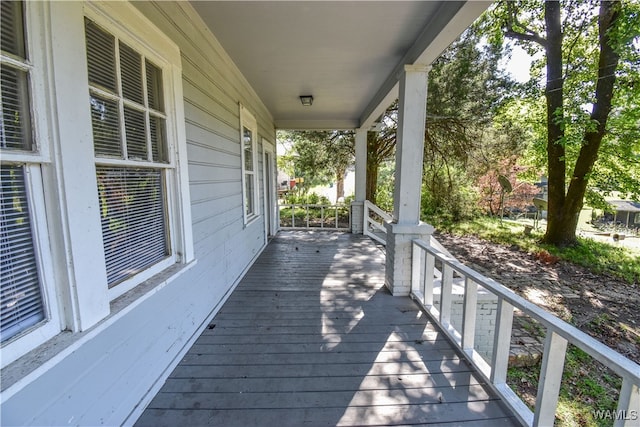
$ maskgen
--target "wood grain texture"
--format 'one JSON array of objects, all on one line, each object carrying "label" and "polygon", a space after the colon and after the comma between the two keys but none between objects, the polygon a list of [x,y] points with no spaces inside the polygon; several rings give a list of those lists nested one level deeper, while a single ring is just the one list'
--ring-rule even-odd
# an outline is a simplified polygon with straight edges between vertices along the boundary
[{"label": "wood grain texture", "polygon": [[429,320],[409,298],[391,296],[384,286],[384,253],[368,239],[344,233],[293,231],[278,233],[208,327],[185,356],[137,422],[137,426],[200,425],[234,426],[429,425],[519,425],[515,419]]}]

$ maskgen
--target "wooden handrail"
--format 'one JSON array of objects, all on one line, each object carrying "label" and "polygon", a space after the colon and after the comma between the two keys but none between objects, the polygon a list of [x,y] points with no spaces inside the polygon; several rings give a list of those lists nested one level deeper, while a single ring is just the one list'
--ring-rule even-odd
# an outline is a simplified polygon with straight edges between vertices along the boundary
[{"label": "wooden handrail", "polygon": [[[538,426],[553,425],[568,343],[573,344],[621,376],[623,381],[617,408],[622,413],[638,417],[640,413],[640,366],[597,340],[516,294],[494,280],[486,277],[443,253],[422,240],[416,239],[413,243],[412,268],[412,285],[411,294],[435,320],[469,360],[493,387],[526,425]],[[535,413],[530,410],[506,383],[506,377],[514,307],[544,325],[547,331],[539,382]],[[474,349],[475,316],[478,284],[498,298],[498,308],[495,328],[493,357],[489,365]],[[462,331],[455,330],[449,319],[452,299],[450,281],[453,274],[464,279],[465,285]],[[439,273],[435,267],[436,261],[442,263],[440,310],[435,309],[433,301],[433,288]],[[622,426],[635,420],[616,419],[615,424]]]},{"label": "wooden handrail", "polygon": [[[363,234],[375,240],[384,245],[386,245],[386,229],[384,224],[373,219],[370,214],[371,211],[375,213],[383,219],[383,221],[391,221],[392,219],[391,215],[384,211],[374,204],[367,200],[365,200],[364,204],[363,227]],[[379,232],[376,234],[376,230]],[[373,231],[370,229],[373,228]]]},{"label": "wooden handrail", "polygon": [[[283,218],[280,214],[280,227],[284,229],[311,229],[334,230],[345,231],[351,229],[351,207],[348,205],[340,205],[336,204],[332,205],[314,204],[279,204],[279,210],[290,208],[292,213],[290,217],[291,223],[290,227],[282,225]],[[320,209],[320,225],[316,227],[310,226],[310,220],[312,219],[310,215],[310,209]],[[346,227],[340,227],[338,214],[339,210],[346,210],[349,222]],[[295,210],[297,208],[305,209],[305,217],[302,224],[296,223]],[[325,225],[325,212],[329,212],[334,211],[334,222],[333,226]]]},{"label": "wooden handrail", "polygon": [[[363,234],[368,236],[386,246],[386,229],[384,225],[370,217],[370,211],[372,211],[382,218],[386,222],[391,222],[393,219],[391,215],[366,199],[364,205],[364,209]],[[430,236],[430,244],[438,250],[453,259],[455,258],[435,237]],[[379,232],[377,234],[371,231],[370,227]]]}]

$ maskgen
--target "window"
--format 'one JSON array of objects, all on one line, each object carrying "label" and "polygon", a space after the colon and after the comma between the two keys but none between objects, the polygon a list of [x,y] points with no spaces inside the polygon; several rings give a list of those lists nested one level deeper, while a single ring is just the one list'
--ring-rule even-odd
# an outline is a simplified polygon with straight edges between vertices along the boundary
[{"label": "window", "polygon": [[32,138],[28,81],[29,72],[31,68],[28,62],[25,40],[23,10],[23,5],[18,2],[2,2],[1,10],[2,14],[1,40],[2,58],[1,77],[2,99],[2,117],[1,148],[8,150],[18,150],[31,151],[33,147]]},{"label": "window", "polygon": [[1,70],[0,153],[1,157],[0,172],[0,266],[1,288],[0,306],[1,322],[0,339],[3,344],[28,329],[42,322],[47,318],[36,241],[33,199],[43,196],[39,179],[40,159],[34,139],[35,132],[32,124],[30,82],[33,67],[28,57],[25,28],[24,5],[20,2],[1,2]]},{"label": "window", "polygon": [[[0,22],[1,41],[0,168],[0,340],[3,368],[65,329],[80,332],[96,325],[110,313],[110,302],[143,281],[152,286],[162,286],[195,264],[190,212],[180,50],[175,44],[130,4],[103,2],[68,3],[63,7],[52,7],[46,2],[1,1]],[[82,91],[77,89],[77,82],[89,81]],[[86,38],[77,37],[84,28]]]},{"label": "window", "polygon": [[28,201],[25,167],[21,165],[9,165],[1,164],[0,169],[0,207],[1,211],[0,226],[0,274],[2,278],[1,301],[1,312],[2,325],[0,335],[3,342],[43,320],[45,315],[36,257],[32,235],[31,213]]},{"label": "window", "polygon": [[256,152],[257,126],[254,116],[242,106],[240,106],[241,146],[242,176],[244,220],[246,225],[259,215],[258,207],[258,190]]},{"label": "window", "polygon": [[[175,168],[168,149],[167,132],[167,119],[164,102],[163,69],[128,43],[106,31],[90,19],[85,18],[85,27],[91,115],[97,183],[108,286],[112,288],[155,266],[157,271],[174,262],[170,236],[170,209],[167,192]],[[130,282],[120,294],[132,287],[136,283]]]}]

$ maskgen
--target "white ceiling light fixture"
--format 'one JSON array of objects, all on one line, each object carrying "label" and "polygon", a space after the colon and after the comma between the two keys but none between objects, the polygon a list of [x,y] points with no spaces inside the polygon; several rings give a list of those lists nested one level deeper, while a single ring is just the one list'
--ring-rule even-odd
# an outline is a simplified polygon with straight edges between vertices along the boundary
[{"label": "white ceiling light fixture", "polygon": [[303,106],[311,106],[313,103],[313,96],[311,95],[302,95],[299,97]]}]

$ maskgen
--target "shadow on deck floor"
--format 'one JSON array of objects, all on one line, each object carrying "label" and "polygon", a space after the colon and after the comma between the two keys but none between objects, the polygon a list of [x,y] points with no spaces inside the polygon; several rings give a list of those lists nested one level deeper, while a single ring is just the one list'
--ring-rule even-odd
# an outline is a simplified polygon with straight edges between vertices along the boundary
[{"label": "shadow on deck floor", "polygon": [[506,426],[519,423],[443,337],[428,319],[408,297],[392,297],[384,286],[384,253],[367,238],[344,233],[294,231],[280,233],[271,242],[212,321],[173,372],[135,426],[236,426],[433,425]]}]

